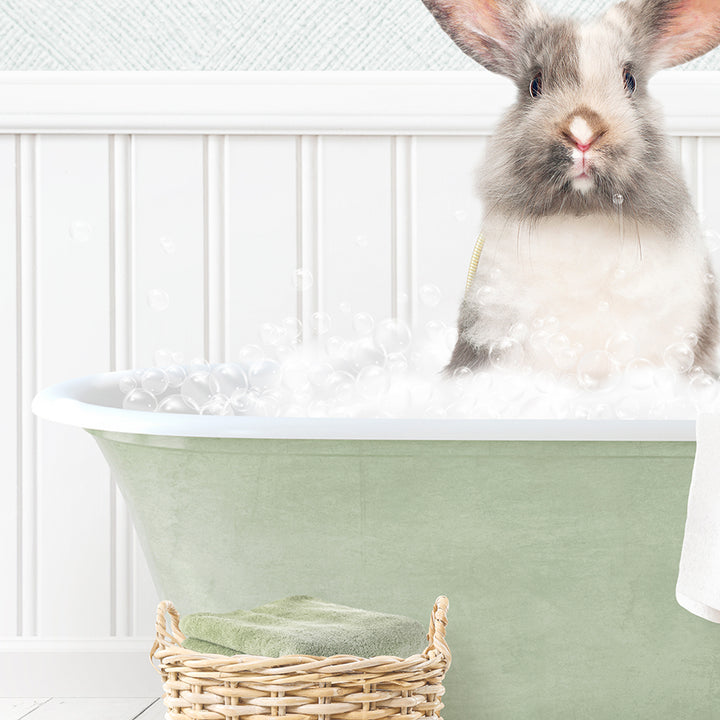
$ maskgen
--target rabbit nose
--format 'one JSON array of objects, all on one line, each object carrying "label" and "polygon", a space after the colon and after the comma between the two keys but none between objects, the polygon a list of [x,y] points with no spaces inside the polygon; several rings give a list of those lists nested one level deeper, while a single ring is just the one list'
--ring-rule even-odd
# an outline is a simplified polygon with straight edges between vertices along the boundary
[{"label": "rabbit nose", "polygon": [[599,120],[598,116],[593,112],[591,117],[587,118],[582,114],[576,114],[570,117],[565,129],[562,132],[563,136],[573,144],[583,153],[587,151],[605,132],[595,120]]}]

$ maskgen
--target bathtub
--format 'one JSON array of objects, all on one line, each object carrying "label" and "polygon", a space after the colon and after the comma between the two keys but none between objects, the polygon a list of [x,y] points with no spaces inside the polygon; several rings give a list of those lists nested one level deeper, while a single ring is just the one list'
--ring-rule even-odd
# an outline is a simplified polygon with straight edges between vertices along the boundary
[{"label": "bathtub", "polygon": [[43,418],[84,428],[93,435],[127,501],[160,597],[173,600],[182,614],[200,610],[220,611],[247,607],[290,594],[310,594],[341,603],[410,615],[423,622],[433,599],[442,592],[451,598],[449,641],[455,661],[447,679],[446,720],[486,719],[614,718],[715,718],[720,700],[718,628],[684,611],[675,603],[674,592],[694,450],[693,422],[414,420],[382,420],[216,417],[144,413],[116,408],[118,372],[63,382],[38,394],[32,409]]}]

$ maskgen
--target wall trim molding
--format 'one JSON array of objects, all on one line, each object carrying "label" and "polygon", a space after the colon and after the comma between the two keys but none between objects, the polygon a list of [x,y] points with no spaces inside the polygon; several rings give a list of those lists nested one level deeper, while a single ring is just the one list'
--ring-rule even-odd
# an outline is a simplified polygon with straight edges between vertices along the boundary
[{"label": "wall trim molding", "polygon": [[[510,81],[483,71],[451,72],[0,72],[1,97],[0,133],[142,133],[273,134],[406,134],[410,135],[487,134],[495,127],[500,109],[511,103],[515,91]],[[720,71],[665,71],[652,80],[651,91],[664,106],[668,131],[674,135],[720,136]]]},{"label": "wall trim molding", "polygon": [[85,638],[79,639],[13,638],[0,640],[0,697],[151,697],[161,695],[161,679],[150,663],[149,654],[152,643],[152,638]]}]

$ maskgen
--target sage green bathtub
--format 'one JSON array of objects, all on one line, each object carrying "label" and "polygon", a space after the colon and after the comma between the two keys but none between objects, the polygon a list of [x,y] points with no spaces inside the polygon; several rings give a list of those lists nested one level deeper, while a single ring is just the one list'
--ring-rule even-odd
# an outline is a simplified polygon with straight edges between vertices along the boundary
[{"label": "sage green bathtub", "polygon": [[413,616],[426,624],[435,596],[446,593],[450,599],[448,638],[454,659],[447,680],[445,720],[534,720],[577,719],[717,720],[720,716],[720,628],[688,613],[675,603],[674,593],[694,451],[694,442],[513,441],[260,439],[177,437],[92,430],[128,503],[161,596],[174,602],[182,614],[202,610],[220,611],[252,606],[291,594],[311,594],[336,602]]}]

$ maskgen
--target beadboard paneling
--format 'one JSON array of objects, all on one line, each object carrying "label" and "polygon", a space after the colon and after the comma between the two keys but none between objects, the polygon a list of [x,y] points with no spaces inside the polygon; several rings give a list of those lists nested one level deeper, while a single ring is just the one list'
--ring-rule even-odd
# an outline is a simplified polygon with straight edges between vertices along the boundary
[{"label": "beadboard paneling", "polygon": [[15,136],[0,136],[0,187],[4,190],[0,194],[0,234],[4,240],[0,244],[0,336],[3,340],[3,351],[0,355],[0,375],[7,380],[5,395],[0,406],[0,457],[2,461],[2,480],[0,484],[0,592],[0,635],[13,635],[18,631],[19,615],[18,591],[21,583],[21,567],[18,554],[19,546],[18,490],[22,479],[20,457],[22,419],[18,411],[22,400],[21,389],[15,387],[15,381],[20,375],[21,359],[19,353],[18,334],[20,327],[18,294],[19,290],[20,257],[18,244],[16,217],[18,198],[16,184],[16,153],[19,148]]},{"label": "beadboard paneling", "polygon": [[[36,166],[37,354],[37,386],[42,387],[69,377],[90,373],[108,364],[109,344],[108,162],[107,139],[102,136],[36,136]],[[38,449],[36,511],[37,550],[35,571],[38,585],[36,633],[41,635],[92,636],[108,632],[110,609],[110,537],[108,532],[109,472],[91,437],[65,426],[39,421],[37,440]]]},{"label": "beadboard paneling", "polygon": [[318,309],[332,317],[330,334],[348,337],[353,335],[352,323],[355,313],[369,313],[377,321],[390,316],[392,311],[392,213],[391,172],[392,166],[391,143],[387,137],[324,137],[319,147],[318,175],[320,202],[316,276],[318,291]]},{"label": "beadboard paneling", "polygon": [[204,150],[203,136],[137,136],[132,139],[132,235],[131,243],[132,283],[133,365],[139,367],[152,366],[156,349],[169,348],[182,353],[188,361],[206,355],[205,306],[207,276],[205,227]]},{"label": "beadboard paneling", "polygon": [[[304,222],[309,221],[303,215],[313,212],[313,207],[303,205],[299,175],[302,171],[301,138],[266,136],[235,136],[227,139],[225,176],[227,180],[225,191],[227,230],[225,238],[225,311],[226,355],[233,361],[244,344],[258,343],[258,324],[264,320],[277,322],[288,316],[296,317],[301,308],[304,293],[296,291],[294,280],[296,270],[302,267],[300,232]],[[307,243],[312,244],[313,238],[308,236]],[[312,192],[312,188],[305,188],[305,192]]]}]

